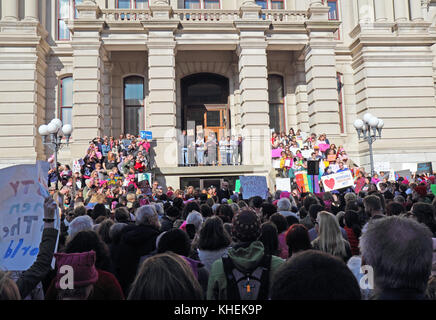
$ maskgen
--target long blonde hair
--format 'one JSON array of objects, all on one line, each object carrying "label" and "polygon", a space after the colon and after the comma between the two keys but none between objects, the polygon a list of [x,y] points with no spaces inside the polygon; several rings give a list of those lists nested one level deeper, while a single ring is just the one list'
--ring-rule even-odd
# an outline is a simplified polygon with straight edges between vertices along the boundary
[{"label": "long blonde hair", "polygon": [[317,218],[319,225],[319,235],[317,239],[319,249],[323,251],[339,257],[346,257],[346,249],[345,245],[340,228],[339,224],[334,215],[326,211],[320,211]]}]

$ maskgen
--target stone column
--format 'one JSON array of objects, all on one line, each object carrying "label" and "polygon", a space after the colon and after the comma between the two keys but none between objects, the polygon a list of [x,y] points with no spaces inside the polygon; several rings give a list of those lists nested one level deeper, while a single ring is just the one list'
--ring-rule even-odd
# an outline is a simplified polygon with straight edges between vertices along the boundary
[{"label": "stone column", "polygon": [[2,19],[4,20],[13,21],[17,21],[18,19],[18,0],[2,0]]},{"label": "stone column", "polygon": [[38,1],[40,0],[25,0],[25,20],[30,20],[37,21],[38,19]]},{"label": "stone column", "polygon": [[240,39],[239,45],[237,51],[239,58],[239,82],[241,110],[241,121],[242,135],[244,139],[243,146],[243,165],[252,165],[271,166],[269,117],[267,60],[265,31],[269,27],[269,23],[263,20],[259,21],[259,14],[260,6],[255,6],[244,3],[241,9],[243,16],[242,20],[236,22],[236,27],[239,31]]},{"label": "stone column", "polygon": [[158,167],[177,167],[178,163],[178,156],[176,124],[176,79],[175,66],[176,44],[174,37],[174,32],[177,28],[177,22],[169,20],[169,15],[171,11],[171,7],[164,3],[161,4],[156,2],[150,8],[153,13],[153,20],[157,23],[150,26],[147,45],[148,49],[148,68],[149,91],[148,104],[150,119],[150,129],[153,135],[153,140],[152,144],[155,155],[155,162]]},{"label": "stone column", "polygon": [[410,0],[411,19],[413,21],[421,21],[425,20],[423,18],[421,4],[421,0]]},{"label": "stone column", "polygon": [[382,22],[387,21],[386,12],[386,6],[385,1],[375,0],[374,0],[375,10],[375,21],[378,22]]},{"label": "stone column", "polygon": [[365,23],[370,22],[371,18],[371,8],[369,0],[358,0],[358,3],[359,23]]},{"label": "stone column", "polygon": [[408,19],[406,3],[406,0],[394,0],[394,13],[395,21],[407,21]]},{"label": "stone column", "polygon": [[98,6],[92,4],[88,5],[84,4],[76,7],[78,9],[80,20],[75,20],[73,28],[74,33],[72,38],[73,58],[73,100],[72,121],[74,130],[73,137],[73,143],[71,147],[71,153],[72,157],[82,157],[88,146],[91,139],[103,135],[103,122],[104,114],[103,101],[101,93],[103,74],[103,52],[100,35],[103,26],[102,22],[97,20]]},{"label": "stone column", "polygon": [[[306,23],[306,27],[309,33],[309,41],[305,51],[305,66],[307,89],[309,123],[310,131],[318,134],[325,133],[334,140],[339,138],[340,134],[338,98],[336,74],[335,47],[334,34],[340,23],[328,20],[328,7],[311,7],[309,10],[309,19]],[[324,19],[325,23],[321,23]]]}]

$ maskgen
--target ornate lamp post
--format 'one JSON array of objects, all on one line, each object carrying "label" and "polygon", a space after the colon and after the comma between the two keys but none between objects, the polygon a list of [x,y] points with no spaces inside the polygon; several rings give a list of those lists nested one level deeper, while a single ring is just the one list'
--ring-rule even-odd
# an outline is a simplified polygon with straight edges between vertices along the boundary
[{"label": "ornate lamp post", "polygon": [[370,160],[371,170],[371,176],[375,175],[374,174],[374,165],[372,145],[374,141],[381,138],[381,132],[384,125],[383,120],[376,117],[369,113],[367,113],[363,116],[363,120],[357,118],[353,124],[358,134],[358,138],[367,141],[369,145]]},{"label": "ornate lamp post", "polygon": [[[43,144],[48,145],[51,150],[54,151],[54,159],[56,174],[58,176],[57,154],[60,149],[66,145],[68,145],[73,129],[70,124],[66,124],[62,126],[62,120],[55,118],[47,125],[41,125],[38,129],[39,134],[42,136]],[[63,135],[66,139],[66,142],[62,142]],[[50,135],[50,139],[48,142],[47,136]],[[58,185],[56,182],[56,190],[58,189]]]}]

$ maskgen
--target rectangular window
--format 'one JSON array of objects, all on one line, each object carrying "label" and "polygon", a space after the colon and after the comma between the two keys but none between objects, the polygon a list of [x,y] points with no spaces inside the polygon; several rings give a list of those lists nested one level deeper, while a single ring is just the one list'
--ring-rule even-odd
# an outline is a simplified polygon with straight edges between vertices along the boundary
[{"label": "rectangular window", "polygon": [[135,3],[135,8],[140,9],[147,9],[149,6],[148,0],[136,0]]},{"label": "rectangular window", "polygon": [[200,0],[185,0],[185,9],[201,9],[201,5]]},{"label": "rectangular window", "polygon": [[340,127],[341,133],[344,133],[345,132],[344,123],[344,119],[343,100],[343,80],[342,74],[338,73],[337,74],[337,82],[338,102],[339,111],[340,123]]},{"label": "rectangular window", "polygon": [[69,40],[70,38],[70,32],[64,20],[69,18],[70,6],[70,0],[58,0],[58,40]]},{"label": "rectangular window", "polygon": [[204,0],[204,8],[207,9],[220,9],[220,0]]},{"label": "rectangular window", "polygon": [[266,0],[256,0],[256,4],[262,7],[262,9],[268,9],[268,1]]},{"label": "rectangular window", "polygon": [[117,0],[117,8],[122,9],[130,9],[131,7],[131,0]]},{"label": "rectangular window", "polygon": [[61,105],[60,115],[61,119],[64,124],[72,124],[72,118],[73,96],[73,81],[72,77],[66,77],[61,80],[60,91],[60,107]]},{"label": "rectangular window", "polygon": [[271,0],[271,9],[276,10],[280,10],[285,9],[284,4],[284,0]]},{"label": "rectangular window", "polygon": [[326,3],[328,3],[329,11],[329,20],[339,20],[338,7],[338,5],[337,0],[331,0]]}]

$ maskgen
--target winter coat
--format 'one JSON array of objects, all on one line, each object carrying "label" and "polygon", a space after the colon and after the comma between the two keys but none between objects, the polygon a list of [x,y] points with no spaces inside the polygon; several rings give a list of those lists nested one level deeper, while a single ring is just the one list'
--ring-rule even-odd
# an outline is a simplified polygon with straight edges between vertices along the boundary
[{"label": "winter coat", "polygon": [[[229,249],[228,255],[232,260],[236,267],[242,270],[250,270],[256,267],[260,262],[264,255],[264,247],[261,241],[255,241],[246,245],[242,244],[233,248]],[[227,300],[227,281],[224,271],[222,259],[219,259],[212,264],[211,271],[209,275],[209,280],[208,284],[207,297],[208,300]],[[269,278],[269,286],[271,287],[273,278],[278,267],[286,261],[276,256],[271,256],[271,262]]]},{"label": "winter coat", "polygon": [[150,225],[131,225],[122,229],[120,238],[120,242],[117,248],[112,247],[112,257],[115,270],[115,274],[123,290],[125,296],[127,296],[131,285],[136,275],[140,258],[152,252],[156,247],[156,239],[159,234],[159,230],[155,227]]}]

